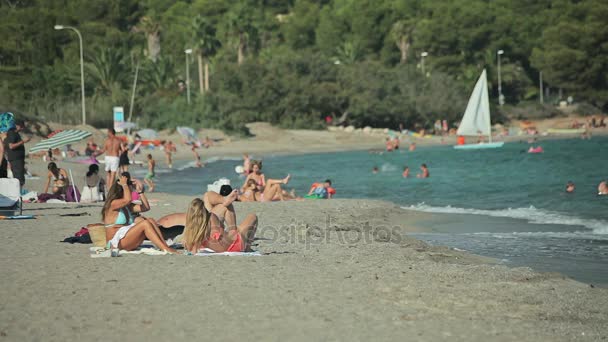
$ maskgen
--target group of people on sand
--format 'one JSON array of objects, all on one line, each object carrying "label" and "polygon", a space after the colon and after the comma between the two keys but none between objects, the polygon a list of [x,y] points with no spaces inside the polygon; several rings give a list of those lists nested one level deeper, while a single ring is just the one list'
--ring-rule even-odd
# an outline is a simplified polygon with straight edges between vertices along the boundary
[{"label": "group of people on sand", "polygon": [[266,179],[265,175],[262,171],[262,161],[252,160],[247,159],[246,162],[249,167],[245,180],[240,190],[240,194],[237,198],[241,201],[256,201],[260,202],[281,201],[295,199],[300,199],[293,193],[288,193],[282,186],[287,185],[291,177],[289,174],[283,179]]},{"label": "group of people on sand", "polygon": [[128,172],[123,172],[110,187],[101,214],[102,223],[91,224],[87,227],[104,226],[108,247],[126,250],[133,250],[139,247],[146,238],[159,249],[171,253],[178,253],[175,249],[166,244],[165,237],[168,228],[183,227],[182,242],[185,254],[197,254],[201,249],[208,248],[215,252],[240,252],[249,251],[257,228],[258,220],[256,215],[250,214],[238,225],[233,202],[237,200],[238,193],[235,189],[225,196],[212,192],[207,192],[200,198],[193,199],[185,212],[170,214],[156,220],[142,215],[151,209],[142,183],[132,180]]},{"label": "group of people on sand", "polygon": [[[292,176],[288,174],[284,179],[266,179],[265,175],[262,171],[262,161],[256,160],[251,160],[248,154],[243,154],[243,172],[246,176],[238,196],[238,201],[249,202],[253,201],[262,202],[292,200],[302,200],[303,198],[295,195],[295,190],[288,191],[283,187],[289,183]],[[315,199],[330,199],[335,195],[336,191],[332,186],[332,181],[328,179],[323,182],[313,183],[304,198]]]}]

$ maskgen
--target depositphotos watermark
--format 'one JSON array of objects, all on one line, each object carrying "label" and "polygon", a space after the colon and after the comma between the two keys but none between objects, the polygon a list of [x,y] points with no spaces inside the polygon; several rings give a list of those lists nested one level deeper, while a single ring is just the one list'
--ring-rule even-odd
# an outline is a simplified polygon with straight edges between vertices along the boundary
[{"label": "depositphotos watermark", "polygon": [[343,224],[339,225],[332,223],[332,219],[330,215],[326,215],[324,222],[318,225],[305,223],[304,221],[294,219],[288,224],[280,226],[275,226],[269,225],[259,226],[256,233],[256,238],[263,240],[269,240],[281,243],[291,243],[313,245],[326,243],[351,244],[379,242],[390,243],[399,243],[404,239],[403,230],[400,226],[391,226],[381,225],[373,226],[367,221],[358,222],[354,221],[346,225]]}]

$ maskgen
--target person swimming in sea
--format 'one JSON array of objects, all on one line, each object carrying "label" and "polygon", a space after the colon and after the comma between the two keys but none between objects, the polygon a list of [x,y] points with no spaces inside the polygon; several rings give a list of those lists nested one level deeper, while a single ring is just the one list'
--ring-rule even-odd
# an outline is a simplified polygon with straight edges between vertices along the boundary
[{"label": "person swimming in sea", "polygon": [[403,178],[407,178],[409,177],[409,173],[410,171],[408,166],[405,166],[403,170],[402,176]]},{"label": "person swimming in sea", "polygon": [[598,195],[608,195],[608,181],[603,181],[599,183],[598,188]]},{"label": "person swimming in sea", "polygon": [[568,193],[573,193],[575,190],[575,185],[572,181],[568,181],[566,185],[565,191]]},{"label": "person swimming in sea", "polygon": [[374,166],[372,170],[372,173],[375,174],[379,173],[379,168],[376,166]]},{"label": "person swimming in sea", "polygon": [[422,165],[421,163],[420,169],[422,172],[421,174],[417,174],[417,178],[429,178],[430,176],[430,174],[427,165],[423,163]]}]

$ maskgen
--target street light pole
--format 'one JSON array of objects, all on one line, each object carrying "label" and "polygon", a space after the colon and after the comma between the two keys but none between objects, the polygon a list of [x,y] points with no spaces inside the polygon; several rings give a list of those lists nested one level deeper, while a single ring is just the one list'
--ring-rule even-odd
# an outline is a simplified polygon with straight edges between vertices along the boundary
[{"label": "street light pole", "polygon": [[79,39],[80,55],[81,82],[81,90],[82,112],[82,124],[85,125],[86,123],[85,95],[84,72],[83,48],[83,42],[81,34],[76,28],[69,26],[59,25],[55,25],[54,28],[56,30],[61,30],[66,29],[73,30],[77,35]]},{"label": "street light pole", "polygon": [[543,90],[543,80],[542,71],[540,71],[539,83],[540,91],[540,104],[544,104]]},{"label": "street light pole", "polygon": [[425,76],[426,76],[424,64],[424,58],[428,56],[428,52],[422,52],[421,55],[421,69],[424,77]]},{"label": "street light pole", "polygon": [[192,49],[187,49],[184,51],[186,55],[186,77],[187,97],[187,103],[190,104],[190,88],[189,69],[189,58],[188,56],[192,53]]},{"label": "street light pole", "polygon": [[503,50],[499,50],[497,51],[498,61],[498,93],[499,93],[498,97],[499,101],[499,105],[502,106],[504,102],[504,98],[502,93],[501,74],[501,65],[500,56],[505,53],[504,52]]}]

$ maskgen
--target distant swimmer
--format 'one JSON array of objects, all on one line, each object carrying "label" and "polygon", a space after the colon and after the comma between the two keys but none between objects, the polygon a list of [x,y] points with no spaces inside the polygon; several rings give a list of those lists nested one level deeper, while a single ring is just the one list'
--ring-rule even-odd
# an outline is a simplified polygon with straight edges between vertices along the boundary
[{"label": "distant swimmer", "polygon": [[422,164],[420,167],[420,169],[422,172],[422,174],[417,174],[417,178],[429,178],[430,176],[430,174],[428,168],[426,164]]},{"label": "distant swimmer", "polygon": [[377,174],[379,171],[378,167],[374,166],[372,170],[373,175],[374,174]]},{"label": "distant swimmer", "polygon": [[566,183],[566,187],[565,191],[568,193],[573,193],[575,190],[575,185],[572,181],[568,181],[567,185]]},{"label": "distant swimmer", "polygon": [[409,177],[409,173],[410,171],[408,166],[405,166],[403,170],[402,176],[404,177],[402,178],[407,178]]},{"label": "distant swimmer", "polygon": [[599,183],[598,188],[598,195],[608,195],[608,183],[607,181],[603,181]]},{"label": "distant swimmer", "polygon": [[416,147],[416,143],[414,142],[412,142],[409,146],[409,151],[415,151]]}]

